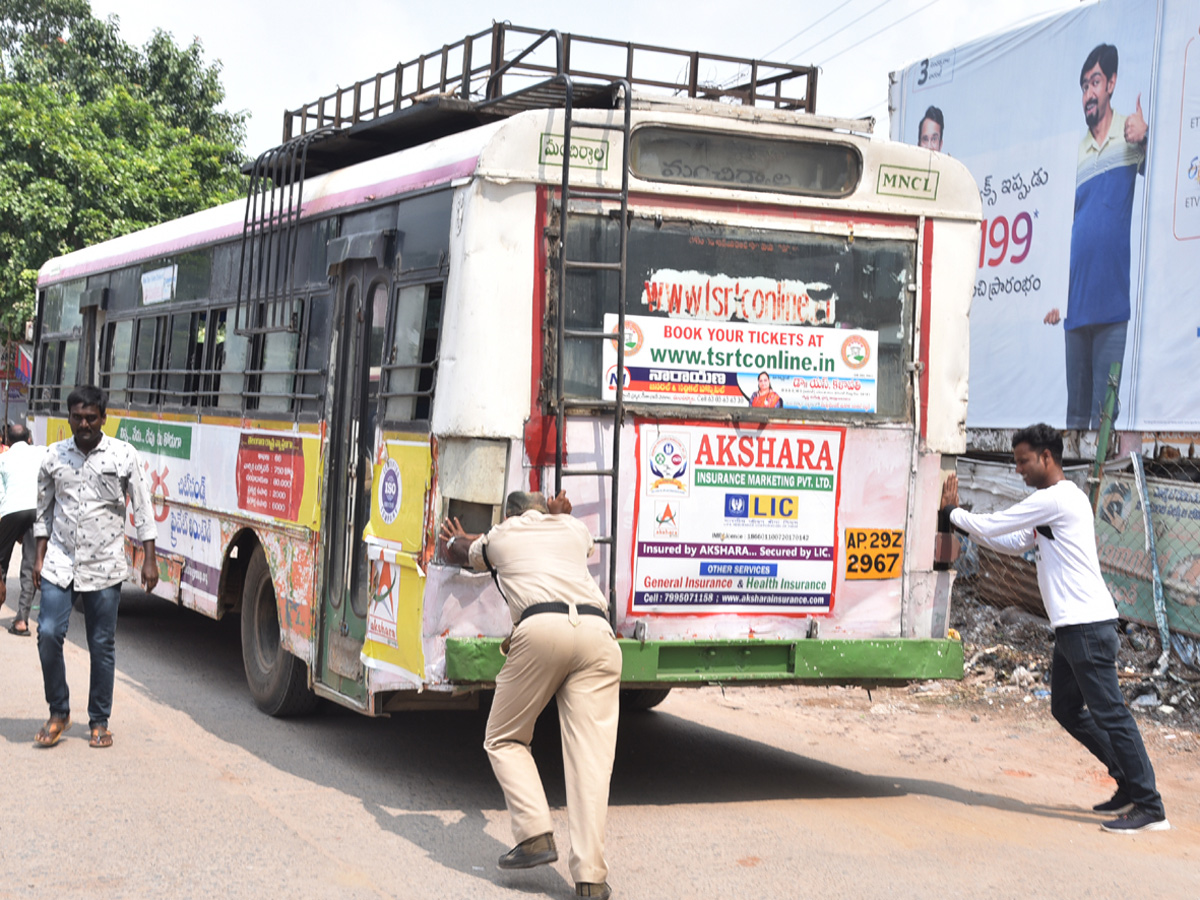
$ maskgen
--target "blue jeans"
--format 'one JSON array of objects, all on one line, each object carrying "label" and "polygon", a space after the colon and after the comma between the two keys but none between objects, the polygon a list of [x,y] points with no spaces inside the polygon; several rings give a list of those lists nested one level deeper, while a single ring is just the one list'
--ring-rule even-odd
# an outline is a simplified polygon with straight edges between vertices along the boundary
[{"label": "blue jeans", "polygon": [[78,592],[71,587],[62,588],[43,578],[41,585],[42,596],[38,627],[38,648],[43,674],[45,693],[51,717],[66,718],[70,712],[69,693],[63,655],[63,649],[74,599],[78,596],[83,604],[88,645],[91,657],[88,713],[90,727],[107,727],[111,711],[115,669],[115,636],[121,584],[117,583],[99,590]]},{"label": "blue jeans", "polygon": [[[1074,430],[1098,430],[1107,388],[1108,375],[1112,363],[1123,363],[1128,321],[1107,324],[1087,326],[1065,331],[1065,345],[1067,396],[1066,428]],[[1114,407],[1113,421],[1118,416]]]},{"label": "blue jeans", "polygon": [[1155,776],[1136,723],[1121,694],[1116,669],[1119,642],[1116,619],[1102,622],[1063,626],[1056,629],[1051,679],[1051,707],[1054,718],[1104,765],[1121,790],[1134,804],[1155,815],[1164,816],[1162,800],[1155,787]]}]

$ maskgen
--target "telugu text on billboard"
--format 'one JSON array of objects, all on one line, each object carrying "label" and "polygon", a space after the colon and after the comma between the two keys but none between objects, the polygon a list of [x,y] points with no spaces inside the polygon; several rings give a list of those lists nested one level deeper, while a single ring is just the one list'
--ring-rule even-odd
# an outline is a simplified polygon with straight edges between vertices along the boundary
[{"label": "telugu text on billboard", "polygon": [[1070,429],[1097,430],[1113,363],[1121,363],[1116,424],[1122,430],[1200,429],[1200,327],[1191,312],[1200,304],[1200,227],[1200,81],[1195,72],[1200,56],[1200,3],[1102,0],[914,64],[894,79],[892,137],[962,160],[976,177],[982,202],[981,244],[970,324],[971,381],[967,425],[980,428],[1017,428],[1039,420]]}]

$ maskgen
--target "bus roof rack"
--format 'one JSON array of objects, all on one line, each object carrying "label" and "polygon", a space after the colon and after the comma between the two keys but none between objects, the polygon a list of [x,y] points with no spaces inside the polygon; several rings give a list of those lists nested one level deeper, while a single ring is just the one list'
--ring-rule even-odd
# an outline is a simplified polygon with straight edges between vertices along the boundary
[{"label": "bus roof rack", "polygon": [[[536,108],[554,108],[564,106],[564,75],[572,81],[574,107],[613,107],[617,81],[622,80],[637,90],[735,104],[814,113],[815,109],[817,68],[574,35],[496,22],[490,28],[351,85],[283,114],[283,143],[322,128],[334,131],[309,147],[307,175],[320,174]],[[518,47],[510,50],[510,36],[519,38]]]}]

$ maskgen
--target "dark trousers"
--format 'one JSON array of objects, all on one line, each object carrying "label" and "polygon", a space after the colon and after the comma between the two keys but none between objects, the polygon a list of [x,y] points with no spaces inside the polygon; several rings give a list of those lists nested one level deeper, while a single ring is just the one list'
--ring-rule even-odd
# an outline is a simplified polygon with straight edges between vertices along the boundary
[{"label": "dark trousers", "polygon": [[1064,626],[1056,628],[1051,680],[1051,707],[1054,718],[1101,762],[1131,801],[1153,815],[1164,816],[1164,806],[1155,785],[1155,776],[1136,723],[1125,703],[1119,687],[1116,666],[1119,639],[1116,620]]},{"label": "dark trousers", "polygon": [[21,589],[15,621],[28,621],[34,593],[32,574],[36,549],[36,542],[32,529],[36,516],[36,511],[31,509],[11,513],[0,519],[0,579],[6,579],[13,548],[18,540],[22,541],[22,563],[20,573],[20,583]]}]

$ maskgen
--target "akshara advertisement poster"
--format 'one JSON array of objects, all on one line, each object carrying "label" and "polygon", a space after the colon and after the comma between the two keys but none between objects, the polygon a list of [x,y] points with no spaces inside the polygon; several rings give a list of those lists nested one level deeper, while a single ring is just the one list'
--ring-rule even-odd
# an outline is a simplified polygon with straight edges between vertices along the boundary
[{"label": "akshara advertisement poster", "polygon": [[767,436],[757,428],[713,424],[638,422],[638,478],[633,590],[630,613],[739,613],[808,614],[831,611],[837,553],[837,515],[844,430],[832,427],[776,425]]}]

